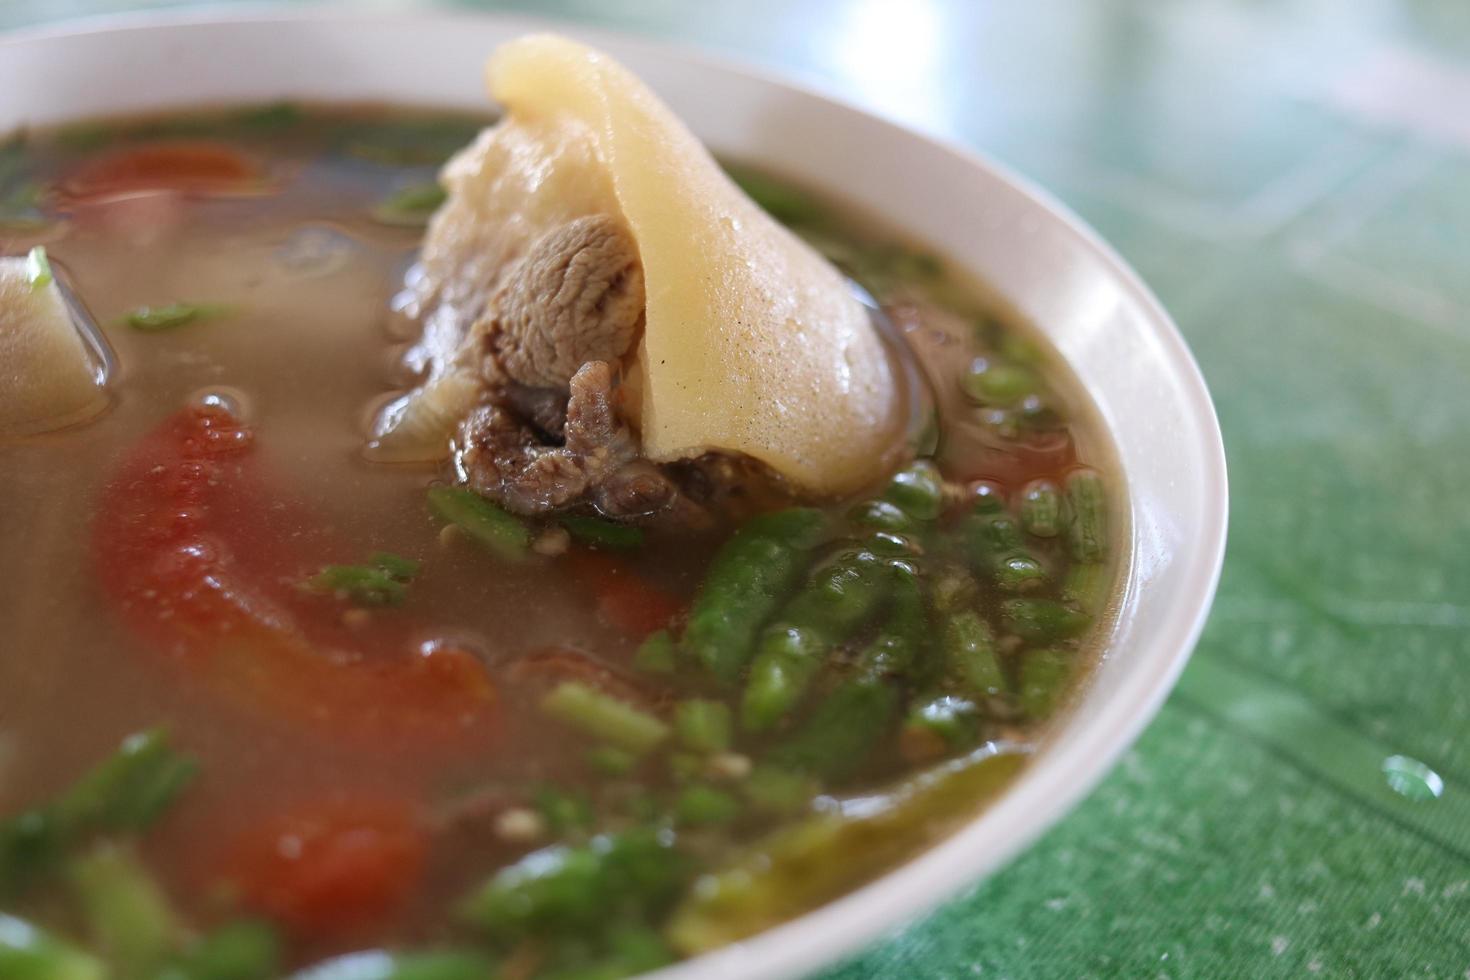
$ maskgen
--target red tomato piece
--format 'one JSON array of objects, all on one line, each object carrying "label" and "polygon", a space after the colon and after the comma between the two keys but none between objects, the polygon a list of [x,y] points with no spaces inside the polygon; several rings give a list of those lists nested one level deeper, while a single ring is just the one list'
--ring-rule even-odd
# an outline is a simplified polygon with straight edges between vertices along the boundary
[{"label": "red tomato piece", "polygon": [[580,550],[570,554],[567,560],[574,576],[593,592],[600,619],[629,635],[640,638],[667,626],[682,609],[682,603],[675,596],[650,583],[625,563],[606,554]]},{"label": "red tomato piece", "polygon": [[419,883],[427,851],[426,836],[413,806],[401,799],[345,798],[320,801],[294,808],[259,823],[235,840],[227,852],[222,875],[237,889],[242,906],[282,924],[299,939],[338,939],[357,936],[384,922],[407,901]]},{"label": "red tomato piece", "polygon": [[178,140],[154,142],[110,151],[88,159],[71,172],[58,186],[59,195],[67,203],[90,202],[147,191],[169,191],[197,195],[231,195],[259,193],[267,189],[262,171],[255,163],[231,147],[214,142]]},{"label": "red tomato piece", "polygon": [[222,405],[196,405],[174,416],[133,449],[102,496],[94,528],[94,555],[103,588],[128,625],[141,637],[207,681],[211,688],[289,720],[312,724],[343,738],[355,735],[401,738],[465,734],[493,720],[496,692],[481,662],[470,652],[450,646],[418,643],[419,627],[402,611],[376,617],[368,629],[356,630],[344,622],[339,602],[306,593],[297,586],[341,550],[313,525],[308,515],[277,499],[254,470],[253,431]]}]

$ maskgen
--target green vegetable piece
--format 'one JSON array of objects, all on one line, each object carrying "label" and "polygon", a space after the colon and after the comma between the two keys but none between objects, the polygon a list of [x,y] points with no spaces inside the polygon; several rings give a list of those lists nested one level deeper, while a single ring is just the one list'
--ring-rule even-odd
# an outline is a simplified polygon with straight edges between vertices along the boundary
[{"label": "green vegetable piece", "polygon": [[391,606],[401,604],[407,596],[405,583],[381,567],[349,565],[328,565],[303,584],[308,591],[321,594],[338,596],[359,606]]},{"label": "green vegetable piece", "polygon": [[1029,641],[1047,643],[1076,636],[1086,630],[1092,620],[1086,613],[1054,600],[1025,598],[1005,600],[1001,605],[1002,623],[1006,630]]},{"label": "green vegetable piece", "polygon": [[863,808],[815,814],[752,845],[724,869],[701,877],[673,912],[665,933],[677,951],[692,956],[739,941],[815,908],[861,884],[898,863],[932,840],[935,832],[966,819],[1010,782],[1025,758],[1017,753],[996,755],[988,748],[915,775],[880,801],[866,800]]},{"label": "green vegetable piece", "polygon": [[990,627],[978,613],[966,609],[953,615],[945,624],[942,640],[947,676],[964,691],[977,695],[996,695],[1006,691],[1005,675],[999,659]]},{"label": "green vegetable piece", "polygon": [[741,811],[741,804],[734,796],[722,790],[703,785],[691,785],[682,790],[675,803],[674,814],[678,824],[689,826],[700,826],[726,824],[736,819]]},{"label": "green vegetable piece", "polygon": [[372,554],[369,559],[369,563],[385,572],[399,582],[409,582],[417,575],[421,567],[421,562],[390,553],[378,551]]},{"label": "green vegetable piece", "polygon": [[165,729],[153,729],[126,737],[117,753],[82,777],[56,804],[55,816],[75,834],[93,831],[141,831],[150,825],[197,773],[197,762],[172,750]]},{"label": "green vegetable piece", "polygon": [[104,964],[93,956],[16,917],[0,911],[0,976],[8,980],[107,980],[108,972]]},{"label": "green vegetable piece", "polygon": [[515,517],[471,490],[458,487],[432,487],[427,492],[428,506],[437,517],[458,527],[503,561],[519,561],[526,556],[531,537],[528,529]]},{"label": "green vegetable piece", "polygon": [[103,954],[121,978],[152,979],[182,935],[182,928],[159,885],[151,877],[129,848],[104,842],[69,863],[68,876],[93,946]]},{"label": "green vegetable piece", "polygon": [[636,650],[633,662],[636,669],[647,673],[666,674],[674,672],[676,665],[676,651],[674,642],[668,630],[658,630],[647,637]]},{"label": "green vegetable piece", "polygon": [[221,925],[194,942],[158,973],[155,980],[268,980],[280,976],[280,943],[273,929],[261,922],[242,920]]},{"label": "green vegetable piece", "polygon": [[1096,563],[1103,559],[1107,550],[1107,509],[1105,492],[1100,475],[1095,470],[1079,469],[1067,475],[1065,489],[1069,514],[1068,541],[1072,556],[1078,562]]},{"label": "green vegetable piece", "polygon": [[897,704],[897,691],[883,679],[865,676],[848,679],[840,684],[816,706],[812,714],[787,742],[774,749],[770,758],[779,766],[810,774],[824,781],[840,781],[853,775],[865,762],[880,738],[884,736]]},{"label": "green vegetable piece", "polygon": [[283,130],[294,126],[303,120],[305,113],[299,104],[283,100],[243,109],[236,115],[236,120],[241,126],[261,132],[273,132]]},{"label": "green vegetable piece", "polygon": [[816,568],[809,576],[806,584],[781,610],[774,623],[763,630],[741,702],[741,724],[749,731],[767,731],[798,704],[829,651],[857,631],[887,592],[888,568],[865,548],[843,550]]},{"label": "green vegetable piece", "polygon": [[33,290],[39,291],[51,285],[54,281],[54,277],[45,247],[37,245],[29,250],[25,262],[25,270],[28,282]]},{"label": "green vegetable piece", "polygon": [[1099,615],[1106,606],[1112,584],[1107,566],[1093,563],[1075,563],[1068,569],[1062,585],[1062,594],[1065,599],[1093,617]]},{"label": "green vegetable piece", "polygon": [[887,618],[874,639],[859,657],[859,668],[870,676],[905,676],[923,659],[929,628],[928,612],[917,575],[906,566],[896,563],[888,567],[891,595]]},{"label": "green vegetable piece", "polygon": [[798,580],[806,564],[806,553],[820,541],[826,522],[820,510],[795,508],[758,516],[741,527],[717,553],[708,570],[704,583],[692,606],[680,649],[687,657],[726,683],[734,683],[753,652],[757,632]]},{"label": "green vegetable piece", "polygon": [[373,218],[381,224],[408,227],[424,227],[433,213],[447,199],[447,194],[437,182],[425,182],[401,188],[379,203],[372,211]]},{"label": "green vegetable piece", "polygon": [[638,754],[642,754],[654,748],[669,736],[669,727],[663,721],[617,698],[579,682],[569,681],[560,684],[541,701],[541,708],[545,713],[569,726]]},{"label": "green vegetable piece", "polygon": [[542,787],[534,795],[535,806],[554,835],[565,836],[583,833],[592,827],[594,817],[590,802],[582,795],[562,791],[552,787]]},{"label": "green vegetable piece", "polygon": [[687,748],[695,752],[711,754],[727,750],[732,742],[732,720],[730,708],[722,702],[703,699],[690,699],[678,703],[675,707],[674,726],[680,742]]},{"label": "green vegetable piece", "polygon": [[558,522],[574,538],[587,544],[612,550],[625,551],[637,550],[644,545],[645,537],[644,531],[638,527],[583,515],[566,515],[559,518]]},{"label": "green vegetable piece", "polygon": [[931,459],[918,459],[894,475],[883,495],[884,499],[894,504],[913,519],[921,521],[932,521],[938,517],[943,507],[943,481],[938,468]]},{"label": "green vegetable piece", "polygon": [[1026,485],[1022,492],[1020,514],[1022,527],[1030,534],[1041,537],[1054,537],[1062,532],[1061,496],[1054,483],[1046,480],[1036,480]]},{"label": "green vegetable piece", "polygon": [[1060,703],[1071,682],[1075,654],[1064,649],[1044,648],[1025,652],[1022,656],[1019,678],[1019,701],[1022,709],[1029,718],[1039,721],[1049,717]]},{"label": "green vegetable piece", "polygon": [[138,330],[146,332],[159,332],[176,328],[201,320],[225,317],[233,312],[233,308],[219,304],[198,304],[183,302],[178,302],[160,306],[143,306],[128,312],[121,318],[121,322]]},{"label": "green vegetable piece", "polygon": [[953,566],[943,566],[932,574],[928,594],[931,608],[936,614],[945,615],[970,606],[979,599],[980,591],[979,585],[971,574],[963,569]]},{"label": "green vegetable piece", "polygon": [[1048,578],[1047,573],[1038,560],[1029,554],[1022,553],[1008,556],[996,562],[994,568],[996,583],[1002,590],[1011,593],[1021,593],[1031,591],[1044,585]]},{"label": "green vegetable piece", "polygon": [[616,835],[601,835],[581,846],[557,845],[528,854],[515,864],[502,869],[460,903],[461,917],[494,939],[516,942],[528,936],[572,937],[614,921],[655,915],[671,900],[685,877],[682,860],[673,849],[672,836],[643,828]]},{"label": "green vegetable piece", "polygon": [[874,499],[863,503],[855,507],[848,515],[853,524],[862,527],[901,532],[913,529],[913,521],[905,511],[896,504],[886,500]]},{"label": "green vegetable piece", "polygon": [[21,893],[38,878],[56,869],[70,847],[96,833],[134,833],[145,829],[195,775],[197,768],[194,761],[173,751],[162,729],[129,736],[114,755],[79,778],[66,793],[51,803],[0,821],[0,897]]},{"label": "green vegetable piece", "polygon": [[1020,365],[977,358],[963,378],[962,387],[967,395],[981,404],[1004,407],[1014,406],[1029,395],[1037,394],[1040,386],[1040,378],[1030,369]]},{"label": "green vegetable piece", "polygon": [[980,740],[982,714],[977,704],[968,698],[945,694],[922,697],[911,706],[905,720],[902,737],[907,751],[907,745],[919,741],[937,741],[946,753],[971,748]]},{"label": "green vegetable piece", "polygon": [[783,182],[744,166],[726,165],[726,171],[746,195],[779,222],[789,226],[794,225],[813,226],[827,223],[828,215],[825,209],[811,196]]},{"label": "green vegetable piece", "polygon": [[353,953],[333,958],[291,975],[291,980],[488,980],[496,975],[495,962],[479,952],[454,950],[431,951],[408,954],[375,950]]},{"label": "green vegetable piece", "polygon": [[625,750],[612,746],[598,746],[588,751],[586,758],[588,766],[596,772],[606,776],[615,777],[626,775],[637,767],[638,757]]},{"label": "green vegetable piece", "polygon": [[819,787],[811,777],[802,773],[767,764],[762,764],[755,767],[740,788],[746,798],[756,810],[769,815],[790,816],[804,809],[816,793]]}]

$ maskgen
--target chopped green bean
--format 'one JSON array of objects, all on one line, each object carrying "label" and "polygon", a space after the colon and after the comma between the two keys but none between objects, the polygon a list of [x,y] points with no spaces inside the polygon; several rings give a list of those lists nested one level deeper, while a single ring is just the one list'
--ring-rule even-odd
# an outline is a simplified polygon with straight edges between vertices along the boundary
[{"label": "chopped green bean", "polygon": [[579,682],[569,681],[560,684],[541,701],[541,709],[555,719],[595,737],[639,754],[649,751],[668,737],[669,727],[663,721],[617,698]]},{"label": "chopped green bean", "polygon": [[434,212],[447,199],[447,194],[437,182],[426,182],[401,188],[379,203],[372,211],[373,218],[381,224],[406,227],[424,227]]},{"label": "chopped green bean", "polygon": [[614,746],[597,746],[587,752],[586,760],[589,767],[602,775],[613,777],[623,776],[633,771],[638,766],[638,757],[632,753]]},{"label": "chopped green bean", "polygon": [[950,617],[945,624],[942,640],[947,677],[965,691],[974,695],[990,696],[1003,693],[1006,688],[1006,680],[995,646],[994,639],[989,626],[979,614],[971,610],[963,610]]},{"label": "chopped green bean", "polygon": [[1091,622],[1091,616],[1053,599],[1007,599],[1001,604],[1002,622],[1006,630],[1029,641],[1047,643],[1076,636],[1085,630]]},{"label": "chopped green bean", "polygon": [[890,584],[890,601],[886,619],[873,641],[864,649],[859,659],[859,669],[870,676],[904,676],[923,658],[929,629],[928,614],[917,574],[909,567],[896,563],[887,568]]},{"label": "chopped green bean", "polygon": [[997,483],[983,479],[970,485],[969,494],[972,515],[986,515],[1000,513],[1006,510],[1008,505],[1004,489]]},{"label": "chopped green bean", "polygon": [[25,270],[27,278],[32,290],[39,291],[51,285],[54,280],[54,276],[45,247],[38,245],[29,250],[25,260]]},{"label": "chopped green bean", "polygon": [[1107,546],[1106,529],[1107,525],[1106,498],[1100,475],[1095,470],[1079,469],[1067,475],[1065,487],[1069,515],[1068,540],[1072,556],[1076,561],[1090,563],[1100,562],[1106,554]]},{"label": "chopped green bean", "polygon": [[798,580],[806,563],[806,553],[820,540],[826,521],[820,510],[795,508],[760,516],[743,525],[717,553],[710,566],[703,585],[691,609],[681,646],[685,655],[726,683],[734,682],[753,652],[757,632]]},{"label": "chopped green bean", "polygon": [[636,650],[633,662],[636,669],[647,673],[666,674],[674,672],[676,665],[676,653],[674,641],[668,630],[659,630],[646,637]]},{"label": "chopped green bean", "polygon": [[123,978],[153,978],[183,935],[183,929],[158,884],[148,875],[133,852],[122,845],[100,844],[70,862],[67,873],[92,942]]},{"label": "chopped green bean", "polygon": [[741,809],[740,802],[727,792],[704,785],[696,784],[685,788],[680,794],[675,804],[675,817],[679,824],[690,826],[703,826],[729,823],[739,816]]},{"label": "chopped green bean", "polygon": [[774,749],[770,758],[782,767],[808,773],[821,779],[839,781],[850,776],[861,767],[880,738],[884,735],[896,707],[897,693],[893,685],[878,677],[860,676],[843,681],[818,704],[812,714],[789,741]]},{"label": "chopped green bean", "polygon": [[1021,593],[1031,591],[1044,585],[1048,578],[1047,572],[1036,558],[1029,554],[1014,554],[997,561],[994,567],[995,583],[1004,591],[1011,593]]},{"label": "chopped green bean", "polygon": [[559,837],[584,833],[591,828],[594,818],[590,802],[582,795],[562,791],[549,786],[539,788],[534,795],[534,804],[551,832]]},{"label": "chopped green bean", "polygon": [[644,531],[638,527],[583,515],[563,515],[557,521],[574,538],[587,544],[612,550],[631,551],[641,548],[645,540]]},{"label": "chopped green bean", "polygon": [[1018,365],[978,358],[964,376],[962,386],[966,394],[976,401],[988,405],[1007,407],[1014,405],[1037,391],[1041,381],[1031,369]]},{"label": "chopped green bean", "polygon": [[978,705],[971,699],[947,694],[939,694],[920,698],[911,706],[906,717],[901,738],[907,755],[909,745],[920,742],[936,741],[942,754],[972,747],[979,741],[981,714]]},{"label": "chopped green bean", "polygon": [[1069,568],[1063,581],[1062,594],[1065,599],[1093,617],[1099,615],[1107,603],[1111,582],[1107,566],[1101,564],[1075,563]]},{"label": "chopped green bean", "polygon": [[224,924],[207,933],[195,941],[157,974],[156,980],[271,980],[279,976],[280,944],[275,932],[264,923],[242,920]]},{"label": "chopped green bean", "polygon": [[886,592],[887,568],[868,549],[847,548],[823,563],[810,575],[805,586],[782,609],[774,623],[762,631],[741,702],[741,724],[749,731],[766,731],[796,706],[829,652],[863,624]]},{"label": "chopped green bean", "polygon": [[724,751],[730,747],[732,736],[732,724],[730,708],[722,702],[703,699],[690,699],[678,703],[675,707],[674,726],[680,741],[686,748],[696,752],[709,754]]},{"label": "chopped green bean", "polygon": [[943,481],[937,466],[930,459],[918,459],[894,475],[883,495],[884,499],[894,504],[913,519],[921,521],[931,521],[939,516],[943,505]]},{"label": "chopped green bean", "polygon": [[93,956],[19,918],[0,911],[0,976],[10,980],[105,980],[109,975],[106,965]]},{"label": "chopped green bean", "polygon": [[909,530],[913,527],[913,521],[905,511],[895,504],[887,500],[875,499],[859,504],[850,511],[849,518],[854,524],[862,527],[901,532]]},{"label": "chopped green bean", "polygon": [[142,306],[128,312],[121,318],[123,323],[143,332],[159,332],[183,326],[201,320],[225,317],[234,313],[233,308],[222,304],[197,304],[183,301],[160,306]]},{"label": "chopped green bean", "polygon": [[1025,757],[1015,754],[996,754],[989,748],[918,774],[877,802],[870,797],[852,811],[822,812],[778,831],[750,847],[724,869],[701,877],[673,912],[666,934],[676,949],[691,956],[743,939],[825,903],[904,859],[936,830],[965,819],[1011,781]]},{"label": "chopped green bean", "polygon": [[1020,512],[1022,526],[1028,533],[1041,537],[1055,537],[1062,531],[1061,497],[1056,485],[1046,480],[1036,480],[1026,485],[1022,492]]},{"label": "chopped green bean", "polygon": [[427,494],[429,507],[436,516],[460,528],[502,560],[517,561],[525,557],[530,543],[530,533],[522,522],[485,498],[469,489],[457,487],[432,487]]},{"label": "chopped green bean", "polygon": [[600,835],[582,846],[557,845],[534,852],[495,874],[460,905],[463,917],[495,939],[514,942],[528,935],[555,936],[575,935],[619,919],[654,914],[672,899],[684,876],[683,862],[674,850],[672,837],[650,830],[634,830],[618,835]]},{"label": "chopped green bean", "polygon": [[805,808],[817,790],[817,784],[806,774],[766,764],[755,766],[741,787],[745,796],[754,808],[769,815],[789,816]]},{"label": "chopped green bean", "polygon": [[1062,649],[1044,648],[1025,652],[1021,657],[1019,692],[1020,705],[1027,716],[1035,720],[1045,719],[1053,712],[1070,683],[1076,654]]}]

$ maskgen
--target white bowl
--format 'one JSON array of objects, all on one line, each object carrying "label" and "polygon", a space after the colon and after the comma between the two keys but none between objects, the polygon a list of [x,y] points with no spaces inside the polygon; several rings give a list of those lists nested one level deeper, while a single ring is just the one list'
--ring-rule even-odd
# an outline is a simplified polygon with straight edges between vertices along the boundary
[{"label": "white bowl", "polygon": [[[1216,586],[1225,543],[1227,491],[1222,443],[1208,393],[1188,350],[1164,310],[1127,265],[1073,214],[1034,187],[986,159],[905,130],[832,98],[698,53],[560,25],[556,28],[608,50],[651,84],[716,152],[765,165],[858,202],[993,287],[1050,337],[1085,386],[1112,435],[1128,487],[1132,544],[1128,588],[1111,647],[1080,703],[1010,790],[960,831],[879,880],[797,920],[741,944],[659,971],[659,980],[700,980],[792,977],[829,963],[998,868],[1071,808],[1099,781],[1159,708],[1197,640]],[[328,10],[245,14],[217,11],[200,14],[114,18],[0,38],[0,131],[106,113],[290,97],[483,107],[481,65],[491,47],[543,24],[501,17],[367,15]]]}]

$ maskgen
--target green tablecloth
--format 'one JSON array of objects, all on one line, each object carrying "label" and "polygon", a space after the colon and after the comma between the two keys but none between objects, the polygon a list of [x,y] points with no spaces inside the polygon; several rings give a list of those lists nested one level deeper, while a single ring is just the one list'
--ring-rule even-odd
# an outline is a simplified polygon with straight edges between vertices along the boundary
[{"label": "green tablecloth", "polygon": [[[977,977],[1470,976],[1470,452],[1470,4],[1460,0],[989,0],[755,0],[717,5],[670,0],[560,0],[505,6],[696,43],[823,83],[881,111],[984,150],[1037,179],[1082,213],[1135,264],[1175,316],[1202,363],[1223,423],[1233,485],[1230,548],[1216,610],[1181,686],[1135,749],[1081,808],[1002,874],[831,974],[829,979]],[[0,28],[131,6],[106,0],[0,0]],[[1394,792],[1381,769],[1395,755],[1421,761],[1443,778],[1442,796],[1424,801]]]}]

